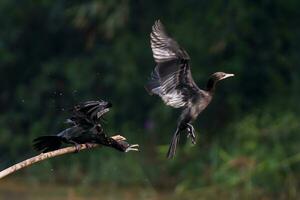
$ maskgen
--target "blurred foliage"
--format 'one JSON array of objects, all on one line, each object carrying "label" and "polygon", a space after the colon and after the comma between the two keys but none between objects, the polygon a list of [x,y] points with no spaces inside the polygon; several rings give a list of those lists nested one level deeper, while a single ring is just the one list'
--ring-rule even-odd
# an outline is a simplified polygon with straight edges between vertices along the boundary
[{"label": "blurred foliage", "polygon": [[[179,1],[104,0],[84,1],[21,1],[1,0],[0,5],[0,22],[2,26],[0,36],[0,163],[1,169],[32,154],[31,141],[38,136],[56,133],[65,127],[63,121],[68,115],[68,109],[78,102],[100,98],[113,102],[113,109],[107,116],[106,130],[110,134],[121,133],[127,137],[130,142],[141,144],[141,152],[137,154],[121,154],[110,149],[103,149],[66,156],[41,163],[22,172],[29,180],[36,181],[79,183],[88,185],[93,183],[110,182],[121,184],[149,184],[156,188],[174,189],[183,198],[194,199],[199,194],[213,200],[218,194],[230,198],[246,199],[250,197],[263,198],[296,199],[299,195],[300,175],[299,171],[300,91],[300,32],[299,28],[300,16],[299,12],[300,2],[295,0],[283,1],[278,0],[244,1],[197,1],[193,0]],[[162,20],[168,31],[189,53],[192,59],[192,68],[194,79],[203,87],[209,75],[216,71],[236,73],[235,78],[219,83],[213,102],[194,124],[198,135],[198,143],[193,147],[183,139],[176,159],[171,161],[165,159],[165,155],[179,112],[165,106],[158,97],[152,97],[147,94],[143,87],[154,66],[149,40],[152,23],[158,18]]]}]

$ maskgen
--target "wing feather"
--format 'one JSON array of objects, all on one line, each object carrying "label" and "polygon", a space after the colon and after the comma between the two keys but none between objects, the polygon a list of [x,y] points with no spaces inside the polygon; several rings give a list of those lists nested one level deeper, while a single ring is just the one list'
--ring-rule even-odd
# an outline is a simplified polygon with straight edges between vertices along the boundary
[{"label": "wing feather", "polygon": [[146,88],[149,92],[160,96],[167,106],[168,105],[177,108],[187,106],[192,99],[199,94],[199,89],[195,83],[192,77],[189,62],[190,58],[187,52],[182,48],[179,45],[175,40],[168,36],[162,23],[158,19],[152,27],[152,31],[150,35],[150,41],[154,59],[157,64],[151,76],[151,80],[149,82],[146,86]]},{"label": "wing feather", "polygon": [[72,110],[72,115],[70,119],[68,119],[68,121],[76,125],[83,127],[91,127],[97,124],[100,124],[100,122],[102,115],[106,112],[107,106],[106,108],[107,102],[100,100],[102,101],[89,101],[76,105]]}]

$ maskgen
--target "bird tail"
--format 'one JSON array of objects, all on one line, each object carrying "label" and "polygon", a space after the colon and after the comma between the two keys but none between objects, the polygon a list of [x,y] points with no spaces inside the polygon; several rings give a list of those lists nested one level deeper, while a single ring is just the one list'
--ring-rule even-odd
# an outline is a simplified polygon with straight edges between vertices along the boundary
[{"label": "bird tail", "polygon": [[180,134],[178,130],[176,130],[176,132],[174,134],[171,142],[169,148],[167,155],[167,158],[170,159],[174,157],[176,152],[176,148],[179,141]]},{"label": "bird tail", "polygon": [[63,140],[63,138],[59,136],[42,136],[33,140],[33,148],[37,151],[43,152],[44,153],[55,150],[59,149],[61,147]]}]

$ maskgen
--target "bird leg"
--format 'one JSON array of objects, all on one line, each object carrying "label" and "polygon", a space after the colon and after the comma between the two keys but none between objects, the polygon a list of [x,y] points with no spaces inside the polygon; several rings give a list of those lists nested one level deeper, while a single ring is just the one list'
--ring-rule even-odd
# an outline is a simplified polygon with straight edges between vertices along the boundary
[{"label": "bird leg", "polygon": [[196,139],[195,130],[193,126],[189,123],[185,124],[187,125],[187,129],[188,133],[187,137],[190,138],[191,138],[191,140],[192,144],[196,144]]},{"label": "bird leg", "polygon": [[81,145],[74,141],[71,140],[67,142],[70,144],[73,144],[74,145],[76,149],[75,153],[78,153],[80,149]]}]

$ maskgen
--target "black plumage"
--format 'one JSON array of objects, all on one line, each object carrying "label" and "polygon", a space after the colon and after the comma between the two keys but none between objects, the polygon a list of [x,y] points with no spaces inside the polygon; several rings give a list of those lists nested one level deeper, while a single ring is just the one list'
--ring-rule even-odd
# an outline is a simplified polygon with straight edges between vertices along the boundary
[{"label": "black plumage", "polygon": [[75,106],[71,111],[72,113],[71,117],[66,121],[71,127],[67,128],[56,135],[42,136],[35,139],[33,146],[37,151],[46,152],[55,150],[60,148],[63,143],[75,145],[77,149],[79,144],[87,144],[92,143],[99,144],[107,146],[112,147],[120,151],[126,152],[130,150],[136,150],[137,145],[130,145],[125,141],[117,141],[109,137],[105,134],[101,124],[101,122],[103,119],[103,115],[108,112],[111,106],[111,103],[100,100],[101,101],[88,101]]},{"label": "black plumage", "polygon": [[182,48],[179,45],[175,40],[169,37],[162,23],[158,19],[153,26],[150,36],[151,37],[150,41],[154,59],[157,65],[152,73],[151,77],[145,88],[150,94],[154,94],[160,96],[166,105],[176,108],[184,108],[178,122],[177,128],[172,139],[167,156],[169,158],[175,157],[174,156],[181,131],[187,130],[188,137],[191,137],[192,143],[195,144],[195,132],[193,127],[190,123],[194,121],[201,112],[205,109],[212,99],[216,83],[223,79],[234,76],[233,74],[227,74],[223,72],[217,72],[211,75],[207,83],[206,90],[200,89],[193,80],[190,67],[190,58],[187,52]]}]

